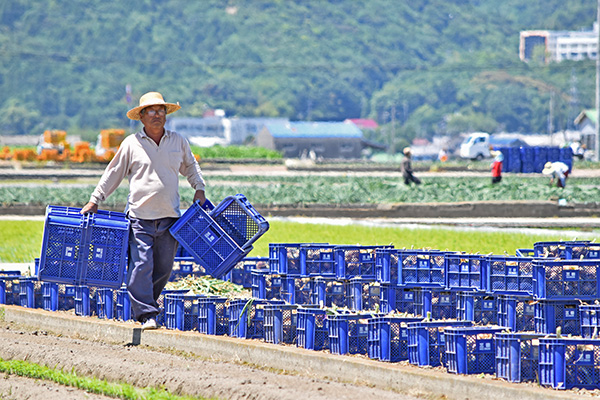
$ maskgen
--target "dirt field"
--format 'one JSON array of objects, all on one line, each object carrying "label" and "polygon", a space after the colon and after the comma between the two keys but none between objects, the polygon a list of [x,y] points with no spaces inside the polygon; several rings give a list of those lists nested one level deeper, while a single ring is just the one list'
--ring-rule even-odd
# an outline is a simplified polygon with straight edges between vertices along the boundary
[{"label": "dirt field", "polygon": [[[282,375],[272,371],[261,370],[242,364],[227,363],[162,352],[142,346],[113,345],[50,335],[45,332],[31,331],[23,327],[0,322],[0,358],[7,360],[18,359],[68,371],[73,371],[80,375],[127,383],[140,387],[164,387],[172,393],[223,399],[358,399],[405,400],[421,398],[440,399],[435,397],[423,397],[418,394],[413,397],[379,389],[292,375]],[[82,390],[62,386],[54,383],[6,375],[0,381],[0,399],[49,399],[62,398],[71,400],[90,399],[106,399],[107,397],[87,393]]]}]

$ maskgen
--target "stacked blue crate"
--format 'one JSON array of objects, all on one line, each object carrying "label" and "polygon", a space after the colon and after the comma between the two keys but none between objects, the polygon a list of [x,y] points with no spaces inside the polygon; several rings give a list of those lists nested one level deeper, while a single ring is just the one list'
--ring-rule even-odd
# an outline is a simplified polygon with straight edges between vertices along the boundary
[{"label": "stacked blue crate", "polygon": [[548,160],[547,148],[538,146],[534,148],[534,165],[535,171],[533,172],[540,173],[541,173],[544,168],[544,166]]},{"label": "stacked blue crate", "polygon": [[80,285],[94,285],[103,287],[118,288],[122,285],[125,272],[129,226],[129,222],[124,213],[113,212],[100,210],[96,213],[81,215],[81,208],[54,206],[48,206],[46,212],[41,255],[39,261],[38,278],[44,281]]},{"label": "stacked blue crate", "polygon": [[368,328],[368,319],[373,316],[369,314],[351,314],[337,313],[327,317],[328,321],[329,349],[332,354],[367,354]]},{"label": "stacked blue crate", "polygon": [[496,324],[498,321],[498,301],[497,296],[484,292],[475,292],[469,291],[467,292],[459,292],[457,296],[457,319],[461,321],[472,321],[478,324],[486,325],[491,324]]},{"label": "stacked blue crate", "polygon": [[446,288],[456,291],[490,291],[489,284],[489,273],[488,260],[486,256],[475,254],[467,254],[454,253],[446,255]]},{"label": "stacked blue crate", "polygon": [[535,301],[532,296],[500,295],[499,294],[497,303],[498,313],[498,325],[508,328],[513,332],[520,332],[535,331]]},{"label": "stacked blue crate", "polygon": [[409,362],[414,365],[435,367],[440,366],[446,366],[446,342],[445,331],[451,327],[467,327],[472,326],[472,322],[451,320],[439,321],[424,320],[420,322],[414,322],[408,323],[408,348]]},{"label": "stacked blue crate", "polygon": [[528,146],[520,147],[521,171],[521,172],[526,173],[531,173],[535,172],[535,148]]},{"label": "stacked blue crate", "polygon": [[579,338],[559,338],[545,337],[539,339],[539,370],[540,376],[539,383],[543,386],[550,386],[555,389],[567,390],[574,388],[581,388],[591,390],[600,390],[600,375],[598,371],[600,364],[600,340]]},{"label": "stacked blue crate", "polygon": [[327,316],[327,310],[313,307],[299,307],[297,310],[297,346],[303,348],[311,350],[322,350],[329,347],[329,332]]},{"label": "stacked blue crate", "polygon": [[417,322],[422,319],[418,317],[405,317],[393,316],[376,316],[368,320],[368,354],[369,358],[389,362],[396,362],[404,360],[408,360],[408,323],[413,322]]},{"label": "stacked blue crate", "polygon": [[573,167],[573,152],[571,148],[572,147],[561,147],[559,150],[559,156],[558,161],[562,162],[568,166],[569,168],[569,172],[571,172]]},{"label": "stacked blue crate", "polygon": [[516,333],[500,332],[494,335],[496,353],[495,358],[496,363],[495,365],[496,377],[512,382],[537,382],[539,363],[539,346],[538,342],[542,335],[538,334],[520,332]]},{"label": "stacked blue crate", "polygon": [[450,327],[445,330],[446,344],[447,371],[451,373],[462,374],[474,374],[487,373],[491,374],[495,373],[496,364],[495,359],[496,352],[495,348],[494,335],[503,331],[504,327],[490,326],[476,326],[474,327]]},{"label": "stacked blue crate", "polygon": [[264,306],[264,338],[267,343],[280,344],[278,343],[295,344],[296,342],[297,312],[298,305],[290,304],[268,304]]},{"label": "stacked blue crate", "polygon": [[229,317],[227,303],[229,299],[225,297],[217,296],[208,296],[198,299],[198,305],[199,309],[198,316],[198,332],[211,335],[224,335],[229,333]]}]

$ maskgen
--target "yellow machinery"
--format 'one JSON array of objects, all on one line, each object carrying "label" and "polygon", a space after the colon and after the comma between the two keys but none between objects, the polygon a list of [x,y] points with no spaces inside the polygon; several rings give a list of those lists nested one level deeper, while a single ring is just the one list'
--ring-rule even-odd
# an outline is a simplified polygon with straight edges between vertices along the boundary
[{"label": "yellow machinery", "polygon": [[120,145],[125,137],[125,130],[119,129],[106,129],[102,130],[98,138],[95,151],[96,156],[100,159],[106,161],[110,161],[114,156]]}]

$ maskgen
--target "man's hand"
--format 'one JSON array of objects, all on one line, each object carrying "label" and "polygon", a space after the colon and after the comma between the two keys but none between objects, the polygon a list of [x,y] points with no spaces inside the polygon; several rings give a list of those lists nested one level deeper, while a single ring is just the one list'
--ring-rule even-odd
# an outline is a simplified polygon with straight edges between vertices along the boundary
[{"label": "man's hand", "polygon": [[206,199],[205,195],[205,191],[201,190],[196,190],[193,200],[194,203],[197,200],[199,200],[199,203],[201,206],[205,204]]},{"label": "man's hand", "polygon": [[93,213],[97,213],[98,209],[98,205],[92,202],[88,202],[81,210],[80,213],[82,214]]}]

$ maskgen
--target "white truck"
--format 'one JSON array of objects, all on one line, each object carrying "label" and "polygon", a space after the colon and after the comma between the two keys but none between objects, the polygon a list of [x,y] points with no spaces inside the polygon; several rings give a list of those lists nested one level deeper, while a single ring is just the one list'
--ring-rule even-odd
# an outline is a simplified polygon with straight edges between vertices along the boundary
[{"label": "white truck", "polygon": [[460,157],[465,159],[480,160],[490,157],[490,134],[483,132],[475,132],[466,137],[460,146]]}]

